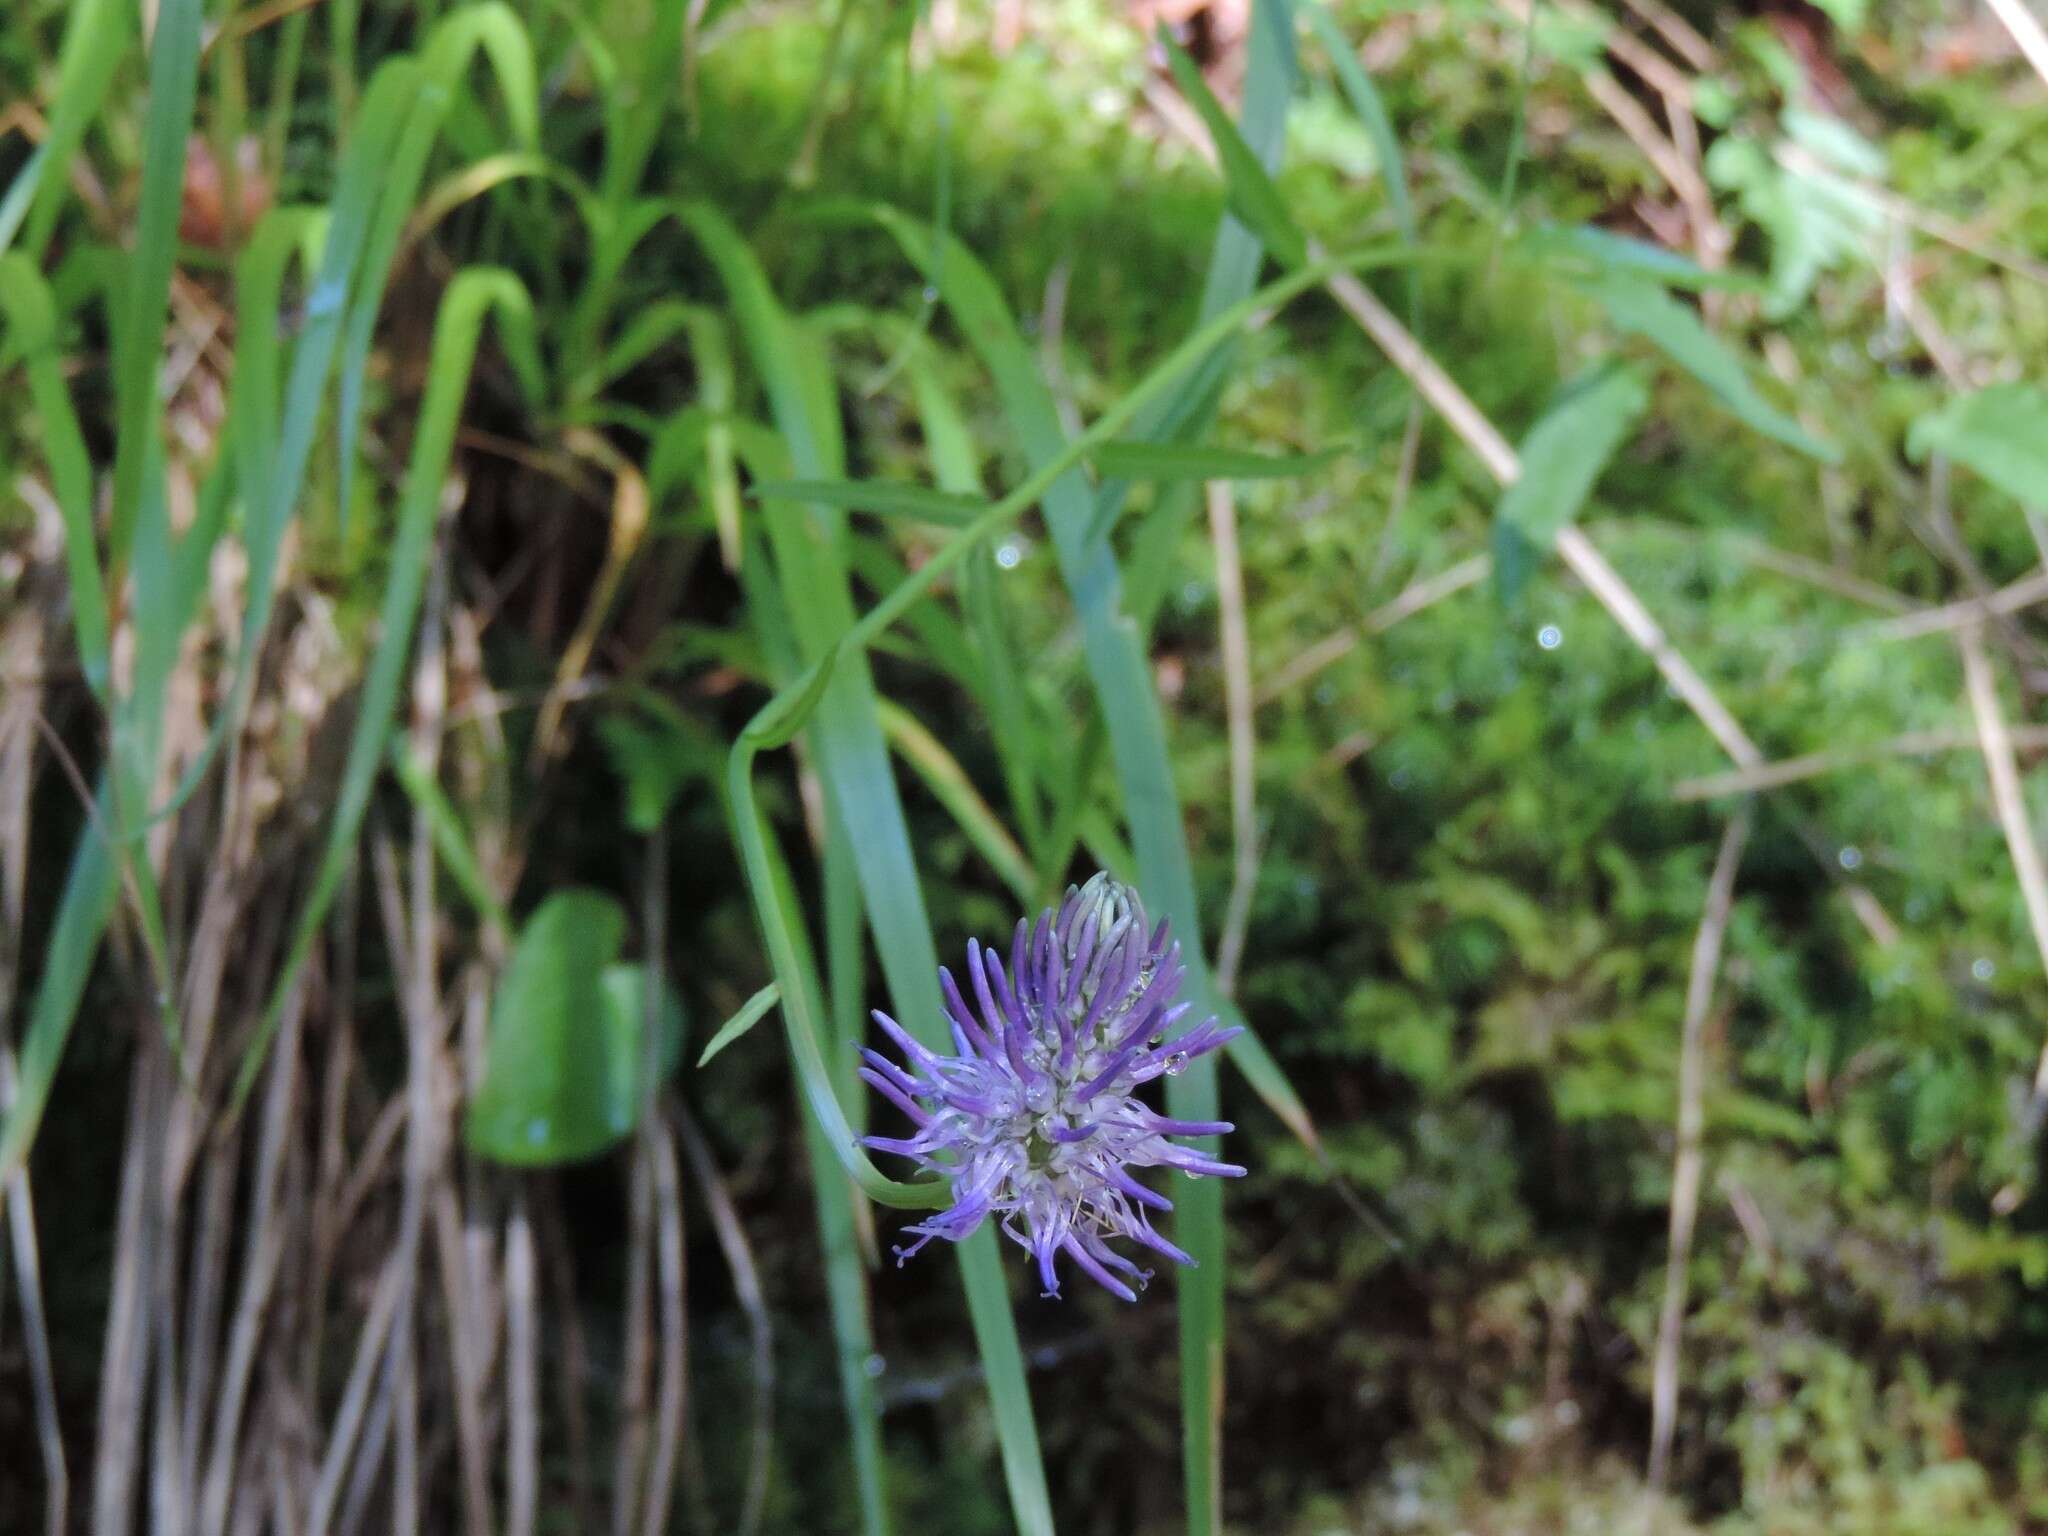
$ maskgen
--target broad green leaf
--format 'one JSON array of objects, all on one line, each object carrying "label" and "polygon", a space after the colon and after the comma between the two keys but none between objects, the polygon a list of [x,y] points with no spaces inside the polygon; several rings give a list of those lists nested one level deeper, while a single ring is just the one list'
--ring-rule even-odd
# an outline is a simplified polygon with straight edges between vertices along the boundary
[{"label": "broad green leaf", "polygon": [[621,1041],[605,977],[622,949],[627,919],[617,900],[597,891],[568,890],[549,896],[523,925],[493,1002],[482,1080],[465,1113],[464,1138],[473,1153],[513,1166],[550,1166],[595,1156],[630,1132],[631,1106],[619,1103],[621,1083],[630,1087],[638,1076],[639,1028],[636,1014],[629,1039]]},{"label": "broad green leaf", "polygon": [[695,1064],[700,1070],[725,1049],[747,1033],[780,1001],[780,987],[772,982],[757,992],[723,1024],[706,1045]]},{"label": "broad green leaf", "polygon": [[[613,1071],[609,1082],[606,1119],[609,1125],[624,1119],[629,1129],[637,1126],[645,1094],[641,1080],[645,1042],[647,966],[639,963],[619,963],[608,966],[601,977],[604,1025],[607,1040],[606,1057]],[[680,1064],[686,1021],[681,1001],[664,976],[658,1014],[659,1042],[656,1070],[657,1084],[669,1080]]]},{"label": "broad green leaf", "polygon": [[1604,467],[1633,430],[1649,401],[1643,381],[1628,368],[1609,366],[1574,382],[1520,443],[1521,474],[1497,503],[1495,522],[1496,580],[1504,600],[1516,600],[1538,553],[1550,548],[1560,531],[1575,518]]},{"label": "broad green leaf", "polygon": [[1135,480],[1251,480],[1305,477],[1339,460],[1347,450],[1336,448],[1303,455],[1270,455],[1192,443],[1121,440],[1103,443],[1090,454],[1101,474]]},{"label": "broad green leaf", "polygon": [[1812,437],[1796,421],[1770,405],[1757,390],[1738,356],[1702,325],[1696,314],[1657,284],[1639,276],[1610,271],[1580,285],[1603,307],[1616,325],[1649,340],[1682,369],[1709,389],[1734,416],[1759,432],[1824,462],[1838,462],[1841,453],[1834,445]]},{"label": "broad green leaf", "polygon": [[1968,468],[2029,506],[2048,506],[2048,390],[2036,385],[2014,383],[1993,386],[1951,399],[1944,406],[1917,419],[1910,429],[1907,448],[1916,462],[1937,451]]}]

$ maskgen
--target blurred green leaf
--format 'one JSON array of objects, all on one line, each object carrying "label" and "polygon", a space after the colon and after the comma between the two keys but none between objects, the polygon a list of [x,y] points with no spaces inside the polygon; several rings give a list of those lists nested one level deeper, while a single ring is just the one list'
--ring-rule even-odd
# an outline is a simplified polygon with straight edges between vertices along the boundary
[{"label": "blurred green leaf", "polygon": [[585,1159],[603,1151],[631,1131],[636,1097],[629,1092],[638,1076],[640,1026],[637,1013],[621,1019],[616,988],[607,986],[606,971],[616,962],[626,930],[626,917],[617,900],[597,891],[569,890],[550,895],[523,925],[494,999],[482,1081],[466,1109],[463,1137],[473,1153],[513,1166],[549,1166]]},{"label": "blurred green leaf", "polygon": [[1704,326],[1694,312],[1655,283],[1639,276],[1610,271],[1580,285],[1604,308],[1616,326],[1647,338],[1677,365],[1710,390],[1738,419],[1765,435],[1829,464],[1840,461],[1840,449],[1809,434],[1795,421],[1769,404],[1758,392],[1739,358]]},{"label": "blurred green leaf", "polygon": [[867,481],[772,481],[752,487],[750,493],[754,499],[798,502],[846,510],[912,518],[947,527],[964,527],[989,506],[983,498],[948,492],[914,484]]},{"label": "blurred green leaf", "polygon": [[1518,447],[1522,472],[1497,503],[1494,527],[1496,584],[1505,602],[1517,601],[1539,553],[1550,549],[1560,531],[1575,518],[1609,459],[1633,431],[1648,404],[1648,393],[1639,375],[1625,367],[1609,365],[1573,382]]},{"label": "blurred green leaf", "polygon": [[696,1065],[701,1070],[726,1048],[750,1031],[780,1001],[780,987],[772,982],[759,990],[717,1030],[698,1058]]},{"label": "blurred green leaf", "polygon": [[1379,92],[1322,0],[1303,0],[1302,11],[1330,59],[1346,97],[1371,138],[1396,225],[1407,244],[1417,244],[1419,239],[1397,133]]},{"label": "blurred green leaf", "polygon": [[2030,506],[2048,506],[2048,390],[2027,383],[1997,385],[1956,397],[1914,421],[1909,433],[1907,450],[1917,463],[1932,453],[1943,454]]},{"label": "blurred green leaf", "polygon": [[1218,153],[1232,209],[1259,238],[1268,253],[1283,266],[1293,268],[1307,260],[1306,243],[1268,172],[1206,83],[1201,72],[1162,24],[1157,35],[1175,79],[1183,94],[1203,119]]},{"label": "blurred green leaf", "polygon": [[1102,474],[1134,480],[1248,480],[1303,477],[1338,461],[1348,450],[1339,447],[1302,455],[1270,455],[1199,444],[1119,440],[1102,443],[1090,456]]},{"label": "blurred green leaf", "polygon": [[617,712],[605,714],[596,726],[615,773],[624,781],[627,795],[624,820],[629,830],[646,835],[659,828],[681,787],[695,775],[714,780],[717,770],[704,741],[684,728],[680,722],[657,711],[646,717]]}]

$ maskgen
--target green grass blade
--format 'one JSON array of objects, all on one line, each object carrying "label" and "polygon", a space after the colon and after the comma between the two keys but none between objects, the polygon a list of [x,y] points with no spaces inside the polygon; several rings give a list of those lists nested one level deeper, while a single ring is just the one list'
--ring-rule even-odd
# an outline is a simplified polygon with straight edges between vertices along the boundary
[{"label": "green grass blade", "polygon": [[529,39],[516,13],[502,0],[482,0],[447,17],[433,28],[419,57],[421,88],[387,171],[343,336],[337,412],[337,440],[340,471],[336,502],[345,528],[369,354],[393,259],[416,206],[430,154],[440,138],[461,79],[478,52],[489,61],[498,80],[516,147],[529,153],[537,149],[539,132],[538,79]]},{"label": "green grass blade", "polygon": [[[1000,570],[990,540],[967,557],[962,574],[962,606],[979,670],[978,696],[988,717],[1012,814],[1045,879],[1056,873],[1044,861],[1045,822],[1037,773],[1037,750],[1041,740],[1021,667]],[[978,494],[981,489],[979,457],[966,419],[924,349],[906,344],[900,354],[911,384],[925,446],[940,489],[956,494]]]},{"label": "green grass blade", "polygon": [[735,835],[783,1001],[781,1015],[801,1090],[837,1163],[869,1198],[896,1209],[930,1209],[944,1203],[948,1194],[942,1181],[907,1184],[889,1179],[875,1168],[860,1146],[838,1098],[834,1074],[819,1045],[823,1006],[799,988],[802,928],[779,898],[776,873],[784,863],[779,844],[760,811],[750,779],[758,744],[743,736],[730,757],[726,782]]},{"label": "green grass blade", "polygon": [[[42,975],[30,1010],[19,1059],[18,1091],[12,1108],[0,1122],[0,1183],[19,1170],[38,1130],[101,939],[114,908],[119,887],[113,849],[91,826],[80,836],[44,950]],[[94,815],[104,823],[114,815],[111,798],[103,788],[96,799]]]},{"label": "green grass blade", "polygon": [[0,253],[6,252],[26,219],[29,228],[24,250],[32,258],[39,258],[47,244],[69,186],[70,163],[90,126],[96,121],[115,74],[134,39],[136,7],[123,0],[75,0],[61,49],[47,135],[37,153],[25,164],[0,207]]},{"label": "green grass blade", "polygon": [[655,0],[651,33],[638,55],[638,72],[614,90],[616,117],[608,138],[602,189],[606,201],[615,205],[630,197],[642,180],[664,116],[674,93],[674,77],[681,52],[684,26],[691,0]]},{"label": "green grass blade", "polygon": [[[800,1113],[816,1202],[820,1241],[841,1391],[847,1410],[862,1536],[888,1536],[887,1475],[882,1443],[880,1404],[870,1364],[875,1354],[870,1316],[867,1277],[858,1231],[855,1188],[844,1175],[824,1124],[813,1113]],[[802,1014],[817,1020],[827,1015],[814,960],[802,936],[800,911],[788,870],[778,862],[772,872],[775,897],[784,927],[799,938],[794,954]]]},{"label": "green grass blade", "polygon": [[493,310],[520,378],[537,398],[540,386],[531,303],[515,276],[498,269],[474,269],[458,274],[444,295],[429,359],[427,384],[392,538],[389,575],[380,614],[379,639],[368,670],[321,859],[295,925],[289,950],[269,997],[261,1026],[243,1057],[233,1101],[237,1109],[250,1091],[272,1036],[354,852],[355,840],[383,754],[410,649],[431,548],[436,514],[484,320]]},{"label": "green grass blade", "polygon": [[[1191,950],[1200,948],[1193,889],[1161,712],[1137,627],[1121,609],[1121,576],[1108,543],[1087,536],[1094,509],[1077,463],[1182,379],[1259,300],[1275,304],[1315,283],[1330,264],[1311,264],[1227,308],[1198,331],[1079,439],[1069,443],[1035,361],[994,281],[971,251],[954,241],[943,264],[942,296],[992,373],[1004,408],[1034,473],[960,536],[919,568],[918,580],[898,588],[860,623],[867,634],[906,609],[921,589],[956,561],[996,511],[1036,500],[1043,506],[1067,584],[1081,610],[1083,650],[1109,729],[1146,895],[1171,917]],[[927,276],[942,268],[930,259],[930,230],[891,208],[870,210]],[[1271,1105],[1297,1133],[1307,1135],[1308,1121],[1297,1096],[1289,1094]],[[1196,961],[1190,976],[1206,987],[1206,973]]]},{"label": "green grass blade", "polygon": [[[1250,40],[1240,137],[1264,168],[1276,167],[1285,141],[1286,112],[1295,74],[1290,12],[1285,0],[1259,0]],[[1129,611],[1143,631],[1149,631],[1150,620],[1171,581],[1170,563],[1199,501],[1194,486],[1175,488],[1160,496],[1148,520],[1146,533],[1126,572],[1129,578]],[[1168,396],[1147,409],[1138,419],[1133,435],[1150,440],[1199,438],[1207,429],[1238,350],[1235,341],[1218,348]],[[1213,241],[1198,310],[1198,323],[1209,323],[1252,291],[1265,252],[1259,234],[1227,210]],[[1093,532],[1103,538],[1115,524],[1128,494],[1129,481],[1109,480],[1097,490]]]},{"label": "green grass blade", "polygon": [[749,490],[755,500],[791,502],[914,519],[950,528],[965,527],[988,504],[980,495],[961,495],[905,482],[829,480],[795,480],[757,484]]},{"label": "green grass blade", "polygon": [[1157,35],[1177,84],[1202,119],[1217,150],[1233,210],[1256,233],[1267,252],[1287,267],[1299,266],[1307,258],[1306,240],[1295,224],[1266,167],[1209,88],[1201,72],[1161,24]]},{"label": "green grass blade", "polygon": [[914,770],[972,844],[1016,898],[1020,908],[1030,904],[1037,882],[1030,861],[981,795],[951,752],[910,712],[885,699],[879,703],[884,730],[894,748]]},{"label": "green grass blade", "polygon": [[716,1031],[698,1058],[696,1065],[700,1069],[708,1065],[716,1056],[751,1030],[779,1002],[780,990],[778,985],[772,982],[759,990]]},{"label": "green grass blade", "polygon": [[[842,656],[811,732],[833,808],[853,845],[870,923],[894,1005],[903,1024],[926,1041],[943,1041],[935,949],[864,655],[858,648]],[[723,216],[708,208],[691,205],[682,214],[725,283],[742,334],[766,387],[776,424],[787,443],[793,470],[800,479],[838,478],[837,418],[820,394],[814,347],[807,345],[777,303],[754,256]],[[1024,1536],[1047,1536],[1053,1530],[1048,1493],[1004,1279],[994,1252],[991,1232],[957,1248],[990,1390],[1013,1513]],[[814,661],[854,625],[854,612],[837,531],[815,511],[770,503],[768,526],[799,644]],[[751,801],[751,754],[736,748],[733,779],[734,802]],[[759,894],[765,873],[757,856],[748,862],[765,926],[769,916]]]},{"label": "green grass blade", "polygon": [[393,741],[389,755],[392,772],[424,820],[437,853],[453,879],[479,915],[503,935],[511,935],[518,926],[485,875],[460,816],[428,766],[420,761],[402,742]]},{"label": "green grass blade", "polygon": [[142,185],[122,302],[124,321],[117,329],[116,404],[117,428],[110,541],[111,565],[116,572],[124,569],[141,499],[145,460],[159,428],[156,388],[182,202],[186,149],[194,117],[202,19],[201,0],[164,0],[153,32]]},{"label": "green grass blade", "polygon": [[[172,796],[149,820],[171,813],[197,787],[224,741],[247,714],[254,682],[256,656],[275,604],[277,571],[287,526],[296,513],[327,390],[347,294],[358,269],[374,205],[391,150],[420,81],[412,61],[398,58],[379,68],[363,98],[367,126],[349,147],[326,218],[325,238],[273,438],[261,430],[236,430],[248,569],[247,598],[226,702],[205,744]],[[262,307],[255,326],[277,327],[274,298],[267,307],[244,305],[242,339],[235,393],[242,409],[267,411],[274,384],[266,378],[241,379],[239,369],[249,361],[250,310]],[[271,267],[243,265],[239,281],[270,282]],[[258,344],[257,359],[275,358]]]},{"label": "green grass blade", "polygon": [[[1096,506],[1081,475],[1069,469],[1048,486],[1042,502],[1067,584],[1081,611],[1084,655],[1109,732],[1142,890],[1172,919],[1189,962],[1187,994],[1199,1013],[1221,1011],[1202,956],[1202,935],[1163,717],[1138,629],[1121,610],[1121,577],[1107,540],[1092,536]],[[1220,1187],[1198,1182],[1181,1197],[1177,1234],[1199,1265],[1180,1276],[1185,1468],[1189,1530],[1203,1534],[1217,1529],[1218,1514],[1222,1325],[1222,1224]],[[900,215],[885,211],[877,215],[934,282],[993,375],[1003,407],[1032,465],[1046,470],[1071,451],[1052,399],[995,285],[969,251],[954,243],[942,263],[931,259],[933,236]],[[1213,1060],[1204,1060],[1169,1084],[1169,1103],[1177,1117],[1214,1119],[1219,1098]],[[1290,1125],[1308,1125],[1298,1097],[1290,1093],[1281,1102]],[[1275,1087],[1270,1073],[1254,1086]]]},{"label": "green grass blade", "polygon": [[[104,780],[96,793],[89,822],[79,837],[44,948],[42,973],[31,1006],[19,1060],[18,1092],[12,1109],[0,1121],[0,1185],[19,1169],[34,1141],[103,936],[119,892],[119,851],[102,833],[114,827],[116,796]],[[225,495],[217,483],[203,498],[194,524],[175,551],[138,569],[138,608],[160,604],[164,610],[150,625],[156,630],[182,634],[205,589],[201,574],[224,519]],[[135,688],[120,706],[128,721],[116,727],[124,736],[111,770],[119,773],[135,762],[145,774],[154,766],[173,658],[150,657],[139,646]],[[161,486],[161,459],[152,478]]]},{"label": "green grass blade", "polygon": [[1101,474],[1132,480],[1238,480],[1296,478],[1310,475],[1342,458],[1347,449],[1329,449],[1309,454],[1273,455],[1181,442],[1156,443],[1139,440],[1117,440],[1103,443],[1091,456]]},{"label": "green grass blade", "polygon": [[108,684],[109,617],[93,518],[92,474],[88,451],[64,376],[64,357],[58,342],[56,307],[47,284],[24,255],[0,256],[0,318],[26,369],[56,498],[63,520],[74,624],[81,661],[88,683],[104,699]]},{"label": "green grass blade", "polygon": [[1419,237],[1398,138],[1379,92],[1321,0],[1302,0],[1302,11],[1336,71],[1339,84],[1371,139],[1398,230],[1409,245],[1417,244]]}]

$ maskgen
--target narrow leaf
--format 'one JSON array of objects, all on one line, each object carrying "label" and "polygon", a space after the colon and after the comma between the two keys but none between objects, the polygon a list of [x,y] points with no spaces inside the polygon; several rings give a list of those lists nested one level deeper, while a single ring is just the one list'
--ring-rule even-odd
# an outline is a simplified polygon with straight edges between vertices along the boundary
[{"label": "narrow leaf", "polygon": [[1100,472],[1132,480],[1251,480],[1304,477],[1340,460],[1347,450],[1336,448],[1300,455],[1270,455],[1192,443],[1121,440],[1101,444],[1091,456]]},{"label": "narrow leaf", "polygon": [[948,527],[964,527],[989,506],[984,499],[911,484],[874,481],[799,480],[770,482],[751,487],[751,495],[758,500],[795,502],[846,510],[907,517]]},{"label": "narrow leaf", "polygon": [[1528,434],[1518,449],[1523,472],[1498,501],[1495,518],[1496,580],[1505,599],[1514,601],[1532,568],[1536,552],[1550,549],[1558,533],[1575,518],[1600,474],[1647,408],[1648,394],[1640,378],[1627,368],[1609,367],[1574,383]]},{"label": "narrow leaf", "polygon": [[1413,246],[1419,239],[1398,139],[1390,117],[1375,86],[1322,0],[1304,0],[1302,10],[1336,71],[1341,88],[1372,141],[1379,170],[1397,226],[1404,240]]},{"label": "narrow leaf", "polygon": [[1268,171],[1209,88],[1199,69],[1161,24],[1158,37],[1178,86],[1203,120],[1216,147],[1233,211],[1256,233],[1267,251],[1284,267],[1299,267],[1307,258],[1306,241],[1294,223]]},{"label": "narrow leaf", "polygon": [[1615,324],[1650,341],[1683,370],[1708,388],[1734,416],[1759,432],[1824,462],[1839,461],[1839,449],[1808,434],[1795,420],[1770,405],[1758,391],[1737,355],[1704,327],[1697,315],[1656,283],[1637,275],[1611,270],[1581,285],[1606,311]]},{"label": "narrow leaf", "polygon": [[696,1066],[701,1070],[716,1056],[751,1030],[780,1000],[779,984],[771,982],[758,991],[720,1027],[707,1044],[697,1060]]}]

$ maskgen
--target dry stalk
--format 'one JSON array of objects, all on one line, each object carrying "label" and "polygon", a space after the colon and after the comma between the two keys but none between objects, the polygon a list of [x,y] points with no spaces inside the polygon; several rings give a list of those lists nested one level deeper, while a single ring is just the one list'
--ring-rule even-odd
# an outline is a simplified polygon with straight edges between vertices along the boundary
[{"label": "dry stalk", "polygon": [[[2001,707],[1979,625],[1959,632],[1966,687],[1977,729],[1995,808],[2005,837],[2028,914],[2031,931],[2044,968],[2048,968],[2048,878],[2029,815],[2012,740]],[[2033,1085],[2036,1106],[2048,1095],[2048,1048],[2044,1048]]]},{"label": "dry stalk", "polygon": [[2048,571],[2034,573],[1985,596],[1970,598],[1923,610],[1852,631],[1850,638],[1874,641],[1894,641],[1962,630],[1979,625],[1986,619],[2010,615],[2048,599]]},{"label": "dry stalk", "polygon": [[1695,70],[1704,73],[1719,69],[1721,60],[1713,45],[1684,18],[1661,0],[1623,0],[1627,7],[1654,29],[1667,45]]},{"label": "dry stalk", "polygon": [[159,1032],[144,1029],[135,1054],[115,1236],[114,1274],[103,1348],[93,1480],[92,1536],[128,1536],[134,1524],[133,1503],[141,1440],[141,1423],[153,1335],[148,1325],[148,1300],[154,1295],[153,1272],[157,1260],[159,1203],[155,1196],[160,1171],[150,1152],[159,1145],[161,1106],[169,1091],[170,1063]]},{"label": "dry stalk", "polygon": [[2042,24],[2020,0],[1985,0],[1989,7],[2005,27],[2024,56],[2044,81],[2048,81],[2048,31],[2044,31]]},{"label": "dry stalk", "polygon": [[1324,670],[1355,650],[1363,637],[1380,634],[1447,597],[1485,580],[1492,568],[1490,556],[1475,556],[1432,576],[1415,581],[1353,628],[1337,631],[1303,650],[1260,687],[1254,703],[1265,705]]},{"label": "dry stalk", "polygon": [[[1777,788],[1891,756],[1921,756],[1979,748],[1981,737],[1974,731],[1934,730],[1904,733],[1870,745],[1813,753],[1763,764],[1756,769],[1732,771],[1680,781],[1672,788],[1672,799],[1685,803]],[[2048,751],[2048,727],[2021,726],[2008,731],[2010,743],[2017,751]]]},{"label": "dry stalk", "polygon": [[1675,1427],[1680,1359],[1680,1337],[1686,1298],[1686,1273],[1696,1220],[1702,1161],[1703,1101],[1705,1075],[1704,1034],[1742,853],[1750,828],[1753,808],[1745,803],[1725,830],[1709,884],[1705,907],[1693,948],[1682,1029],[1676,1140],[1666,1277],[1653,1364],[1651,1445],[1647,1481],[1653,1495],[1666,1485]]},{"label": "dry stalk", "polygon": [[538,1506],[539,1419],[538,1398],[538,1310],[534,1243],[524,1188],[515,1189],[506,1231],[504,1284],[507,1318],[506,1433],[507,1536],[533,1536]]},{"label": "dry stalk", "polygon": [[772,1324],[750,1244],[706,1140],[685,1107],[676,1101],[672,1108],[684,1154],[699,1185],[722,1252],[732,1276],[735,1294],[749,1324],[754,1380],[754,1425],[745,1491],[735,1536],[757,1536],[764,1509],[772,1448],[772,1421],[774,1397],[774,1360]]},{"label": "dry stalk", "polygon": [[[5,1195],[24,1340],[30,1371],[38,1443],[45,1479],[45,1536],[62,1536],[68,1526],[69,1485],[44,1305],[32,1188],[26,1168],[20,1168],[8,1178]],[[11,1109],[16,1090],[16,1065],[11,1047],[0,1046],[0,1115]]]},{"label": "dry stalk", "polygon": [[651,511],[648,489],[641,471],[598,434],[581,428],[570,431],[565,440],[573,451],[606,469],[613,476],[614,486],[607,551],[584,612],[564,649],[551,687],[537,718],[530,763],[536,769],[553,758],[562,746],[559,736],[570,690],[581,678],[626,572],[646,532]]},{"label": "dry stalk", "polygon": [[[648,932],[648,984],[643,1029],[638,1132],[629,1176],[627,1274],[622,1425],[618,1434],[612,1515],[612,1536],[630,1536],[641,1523],[644,1477],[652,1432],[654,1337],[651,1290],[656,1236],[656,1142],[661,1136],[656,1114],[659,1055],[659,1004],[666,909],[665,888],[666,843],[659,828],[647,843],[647,863],[643,886],[643,913]],[[653,1497],[650,1489],[643,1502],[651,1512]]]},{"label": "dry stalk", "polygon": [[685,1276],[680,1182],[674,1143],[664,1118],[657,1115],[654,1142],[654,1194],[658,1217],[659,1388],[655,1418],[655,1435],[648,1473],[642,1528],[643,1536],[661,1536],[667,1527],[679,1444],[682,1437],[687,1385]]},{"label": "dry stalk", "polygon": [[[289,997],[272,1051],[258,1140],[256,1179],[250,1194],[249,1226],[240,1288],[228,1333],[227,1355],[218,1396],[213,1401],[210,1453],[200,1493],[200,1536],[220,1536],[227,1526],[243,1409],[264,1328],[277,1268],[287,1239],[278,1215],[278,1189],[297,1096],[298,1060],[306,987],[302,982]],[[230,1162],[234,1148],[223,1149],[222,1162]]]},{"label": "dry stalk", "polygon": [[[19,974],[20,947],[26,919],[29,807],[34,768],[35,719],[40,716],[45,629],[40,605],[25,601],[0,634],[0,794],[0,1021],[11,1015]],[[68,1519],[69,1485],[43,1299],[40,1257],[31,1182],[25,1165],[0,1184],[0,1206],[6,1207],[45,1487],[45,1536],[63,1536]],[[11,1110],[17,1091],[17,1069],[11,1042],[0,1028],[0,1119]],[[38,563],[53,568],[57,552],[47,539]]]}]

